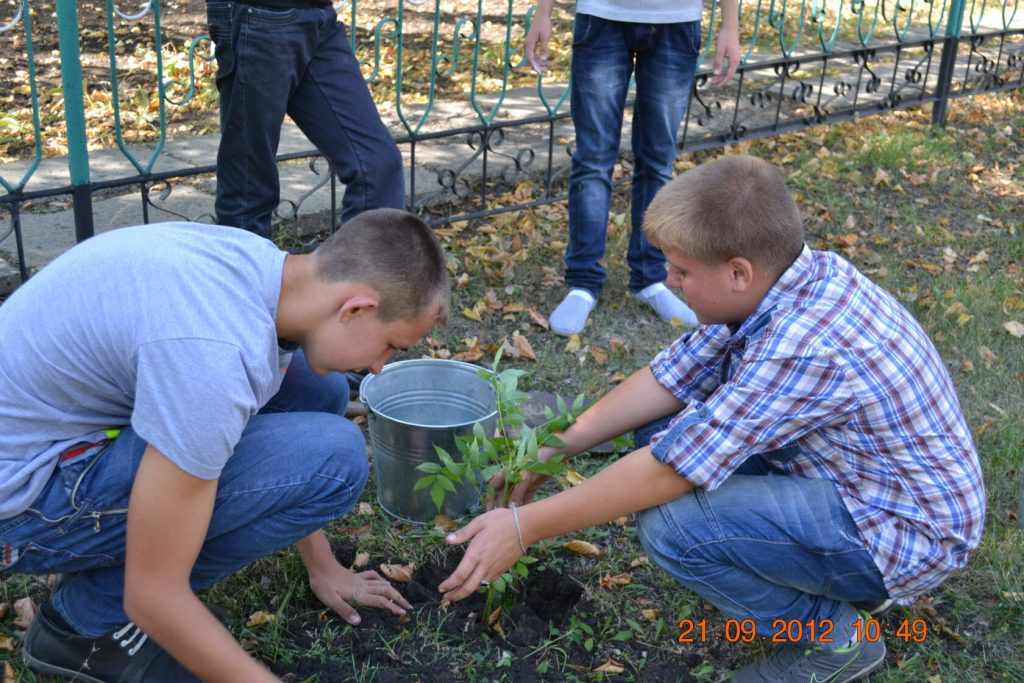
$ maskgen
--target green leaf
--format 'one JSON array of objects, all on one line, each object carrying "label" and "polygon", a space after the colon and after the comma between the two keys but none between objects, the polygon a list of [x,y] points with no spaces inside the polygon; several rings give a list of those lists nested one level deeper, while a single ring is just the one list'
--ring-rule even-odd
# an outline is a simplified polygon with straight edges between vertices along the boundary
[{"label": "green leaf", "polygon": [[423,489],[434,484],[434,482],[438,475],[428,475],[420,478],[415,485],[413,490],[415,491]]},{"label": "green leaf", "polygon": [[436,481],[437,486],[454,494],[456,491],[455,485],[447,478],[443,476],[437,476]]},{"label": "green leaf", "polygon": [[453,475],[454,475],[455,480],[460,481],[463,474],[463,470],[448,454],[445,450],[435,446],[436,453],[444,465],[445,470]]},{"label": "green leaf", "polygon": [[566,465],[559,459],[553,458],[545,462],[535,461],[526,464],[525,469],[537,474],[548,476],[554,476],[560,474],[565,471]]},{"label": "green leaf", "polygon": [[575,399],[572,406],[572,414],[577,415],[582,411],[585,401],[585,395],[581,393]]},{"label": "green leaf", "polygon": [[439,512],[441,511],[445,495],[443,490],[438,482],[447,481],[438,476],[437,481],[431,488],[430,494],[436,508]]},{"label": "green leaf", "polygon": [[[416,469],[423,472],[430,474],[436,474],[442,471],[442,468],[440,464],[432,462],[426,462],[419,465]],[[435,448],[439,448],[436,445]]]}]

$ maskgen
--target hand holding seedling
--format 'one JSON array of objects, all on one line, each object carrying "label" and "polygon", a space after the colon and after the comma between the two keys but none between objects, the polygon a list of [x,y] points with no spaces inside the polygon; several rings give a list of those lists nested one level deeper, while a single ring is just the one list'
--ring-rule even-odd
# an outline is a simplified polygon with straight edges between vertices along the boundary
[{"label": "hand holding seedling", "polygon": [[[488,510],[513,504],[521,506],[531,502],[540,486],[549,479],[549,475],[522,469],[514,478],[507,478],[504,471],[499,471],[489,482],[487,493],[486,506]],[[544,463],[559,455],[559,451],[553,448],[542,447],[538,451],[536,458],[537,462]]]},{"label": "hand holding seedling", "polygon": [[469,541],[469,545],[458,567],[438,588],[450,601],[458,601],[474,593],[482,584],[494,581],[515,564],[522,554],[520,548],[512,511],[507,508],[497,508],[474,519],[464,527],[446,537],[449,544],[456,545]]}]

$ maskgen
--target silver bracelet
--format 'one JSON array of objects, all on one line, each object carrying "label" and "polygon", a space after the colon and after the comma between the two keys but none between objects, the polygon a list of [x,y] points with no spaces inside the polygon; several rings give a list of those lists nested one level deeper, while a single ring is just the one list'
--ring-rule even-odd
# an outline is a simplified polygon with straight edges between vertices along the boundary
[{"label": "silver bracelet", "polygon": [[524,556],[527,552],[526,546],[523,541],[522,531],[518,514],[516,503],[509,504],[513,514],[515,528],[520,549]]}]

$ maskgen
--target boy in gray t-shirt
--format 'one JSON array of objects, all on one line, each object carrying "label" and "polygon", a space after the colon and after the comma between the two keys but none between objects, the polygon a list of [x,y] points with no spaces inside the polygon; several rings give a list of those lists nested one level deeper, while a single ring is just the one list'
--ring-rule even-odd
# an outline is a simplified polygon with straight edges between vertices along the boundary
[{"label": "boy in gray t-shirt", "polygon": [[320,527],[346,513],[357,501],[369,471],[361,432],[341,415],[349,390],[341,370],[379,369],[396,349],[409,348],[449,313],[449,285],[443,250],[420,219],[395,209],[368,211],[346,223],[311,255],[289,255],[252,233],[223,227],[183,223],[125,228],[95,237],[71,249],[22,286],[0,309],[0,573],[63,573],[69,577],[40,610],[24,640],[23,655],[29,666],[52,674],[77,675],[87,666],[90,681],[276,680],[245,653],[193,593],[277,550],[296,542],[315,595],[352,624],[360,623],[355,606],[382,608],[401,615],[410,605],[376,572],[353,573],[338,564]]}]

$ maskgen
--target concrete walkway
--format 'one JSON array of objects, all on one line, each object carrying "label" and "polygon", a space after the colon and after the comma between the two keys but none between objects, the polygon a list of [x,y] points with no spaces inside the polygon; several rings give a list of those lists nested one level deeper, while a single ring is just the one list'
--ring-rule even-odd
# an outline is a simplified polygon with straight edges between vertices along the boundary
[{"label": "concrete walkway", "polygon": [[[70,195],[22,206],[21,221],[26,263],[32,273],[74,245],[75,239],[74,215]],[[324,160],[317,161],[314,173],[307,159],[279,164],[281,197],[278,213],[290,218],[294,212],[292,203],[300,203],[299,218],[321,215],[330,211],[331,194]],[[210,174],[175,180],[170,193],[161,199],[161,187],[152,189],[149,222],[183,220],[214,222],[215,179]],[[459,169],[474,154],[463,135],[417,144],[415,190],[417,203],[445,201],[438,174]],[[143,204],[138,186],[95,192],[92,206],[96,233],[143,223]],[[216,134],[167,141],[151,170],[155,173],[193,169],[215,165],[220,135]],[[501,155],[515,156],[519,150],[530,148],[537,154],[532,168],[547,168],[547,123],[510,129],[489,160],[488,177],[494,178],[513,162]],[[90,178],[94,184],[139,175],[132,163],[119,148],[89,152]],[[434,103],[428,126],[420,133],[470,126],[480,121],[466,103]],[[67,157],[53,157],[42,160],[25,185],[25,193],[70,185]],[[535,89],[509,92],[502,104],[496,123],[544,114]],[[0,296],[10,292],[20,283],[14,234],[0,240]],[[283,127],[279,155],[312,152],[315,148],[289,118]],[[0,165],[0,175],[11,185],[20,182],[32,163],[25,161]],[[128,151],[143,168],[150,163],[154,145],[129,146]],[[469,182],[479,180],[482,170],[479,158],[461,171],[460,176]],[[405,158],[407,192],[412,187],[410,149],[408,144],[399,146]],[[572,123],[567,119],[556,124],[555,138],[572,138]],[[569,156],[564,143],[556,147],[556,164],[568,168]],[[396,137],[405,133],[398,120],[386,121]],[[545,92],[550,102],[556,102],[562,91],[557,86]],[[7,232],[9,216],[0,221],[0,236]],[[339,184],[338,203],[344,189]]]}]

